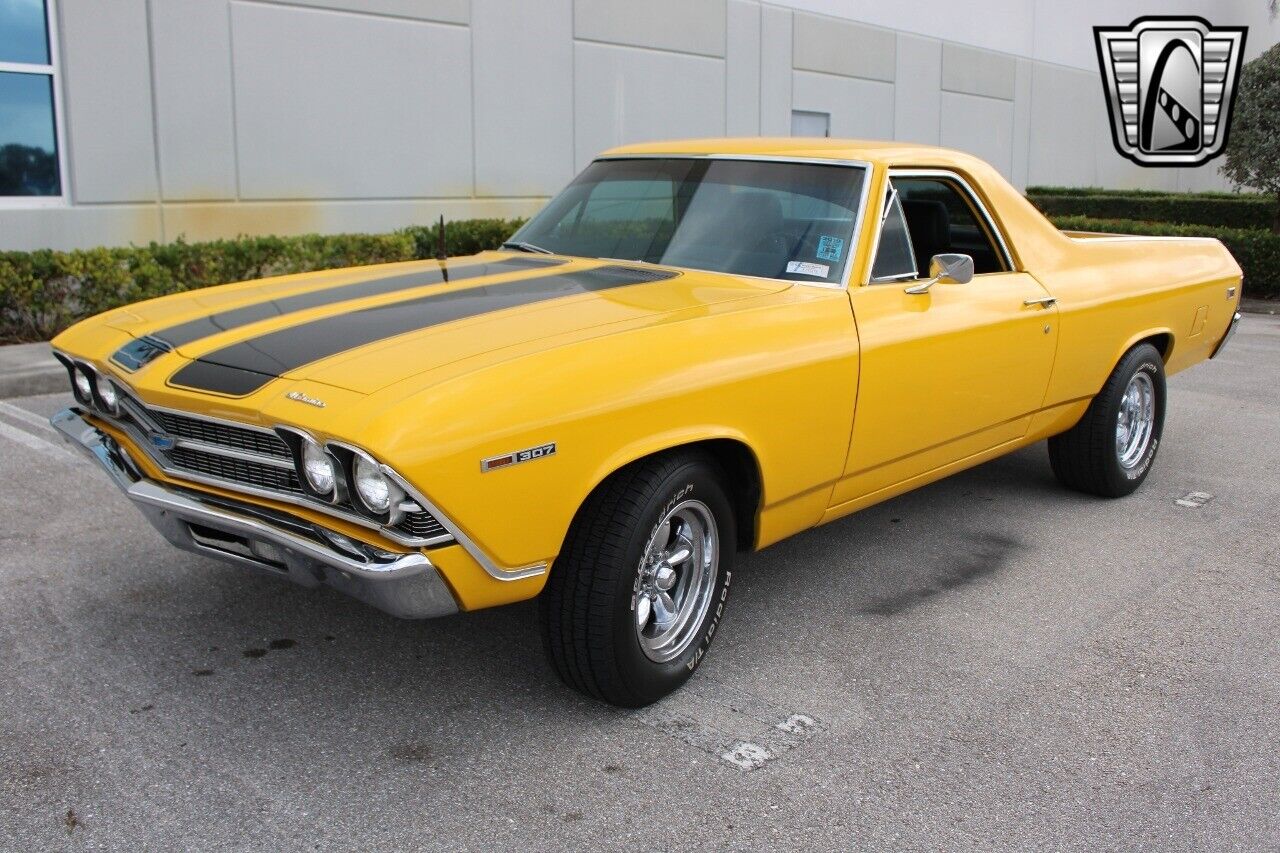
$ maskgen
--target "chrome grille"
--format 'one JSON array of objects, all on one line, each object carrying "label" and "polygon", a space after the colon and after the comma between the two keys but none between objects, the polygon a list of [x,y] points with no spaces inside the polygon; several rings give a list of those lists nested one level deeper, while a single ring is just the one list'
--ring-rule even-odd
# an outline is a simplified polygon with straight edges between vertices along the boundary
[{"label": "chrome grille", "polygon": [[176,437],[196,440],[215,445],[286,459],[292,459],[288,446],[277,435],[196,418],[167,411],[150,409],[149,413],[167,432]]},{"label": "chrome grille", "polygon": [[176,468],[258,488],[285,492],[301,496],[302,492],[295,470],[257,463],[182,446],[177,446],[167,452],[167,456]]},{"label": "chrome grille", "polygon": [[394,528],[409,536],[416,538],[427,539],[448,536],[448,532],[436,518],[427,511],[407,513],[401,521]]},{"label": "chrome grille", "polygon": [[[394,525],[382,527],[347,506],[330,504],[313,498],[303,489],[294,466],[293,453],[284,439],[272,431],[247,425],[242,426],[169,410],[148,407],[132,394],[125,394],[122,419],[135,433],[138,441],[162,468],[179,477],[186,475],[199,481],[258,494],[313,508],[383,532],[390,538],[408,545],[442,544],[453,538],[442,523],[427,510],[408,513]],[[158,439],[173,439],[173,446],[166,447]],[[166,435],[156,435],[159,428]]]}]

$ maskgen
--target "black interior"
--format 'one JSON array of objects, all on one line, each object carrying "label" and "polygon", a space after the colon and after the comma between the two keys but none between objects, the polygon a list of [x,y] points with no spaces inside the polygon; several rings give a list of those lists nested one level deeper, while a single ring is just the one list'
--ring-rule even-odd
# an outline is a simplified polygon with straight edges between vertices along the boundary
[{"label": "black interior", "polygon": [[955,186],[941,179],[901,177],[892,182],[899,192],[903,211],[910,233],[918,269],[923,275],[928,271],[930,260],[935,254],[950,253],[966,254],[973,258],[976,274],[999,272],[1006,269],[1002,254],[998,250],[969,203]]},{"label": "black interior", "polygon": [[930,269],[930,260],[934,255],[953,252],[950,217],[945,204],[941,201],[914,199],[902,199],[901,204],[910,235],[917,268],[922,275]]}]

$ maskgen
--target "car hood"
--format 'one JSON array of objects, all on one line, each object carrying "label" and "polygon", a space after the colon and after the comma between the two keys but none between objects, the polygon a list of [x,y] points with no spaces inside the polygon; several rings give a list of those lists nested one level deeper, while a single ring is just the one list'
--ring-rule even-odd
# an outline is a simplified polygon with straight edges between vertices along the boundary
[{"label": "car hood", "polygon": [[366,395],[450,363],[468,360],[486,363],[584,337],[706,313],[714,305],[787,289],[788,283],[628,263],[492,252],[443,262],[417,262],[299,275],[191,292],[144,303],[107,315],[102,322],[132,338],[112,354],[111,361],[127,370],[140,370],[161,354],[175,353],[182,359],[164,358],[170,389],[245,398],[266,388],[279,378],[317,383]]}]

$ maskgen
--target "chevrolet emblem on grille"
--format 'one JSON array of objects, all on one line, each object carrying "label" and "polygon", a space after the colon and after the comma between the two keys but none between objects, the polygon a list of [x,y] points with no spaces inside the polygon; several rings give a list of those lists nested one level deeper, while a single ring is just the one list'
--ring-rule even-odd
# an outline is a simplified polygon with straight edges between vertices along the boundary
[{"label": "chevrolet emblem on grille", "polygon": [[148,437],[152,446],[161,451],[168,451],[172,449],[176,446],[176,440],[168,436],[155,433],[150,433]]},{"label": "chevrolet emblem on grille", "polygon": [[1141,166],[1198,166],[1223,153],[1227,140],[1231,111],[1247,30],[1243,27],[1214,27],[1201,18],[1152,16],[1137,19],[1127,28],[1094,27],[1098,59],[1111,119],[1113,141],[1118,153]]}]

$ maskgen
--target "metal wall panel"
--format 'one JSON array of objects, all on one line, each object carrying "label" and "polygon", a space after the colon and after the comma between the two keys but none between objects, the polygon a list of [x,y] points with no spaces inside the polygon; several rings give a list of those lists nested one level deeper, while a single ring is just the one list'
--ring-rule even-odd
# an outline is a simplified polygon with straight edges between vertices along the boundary
[{"label": "metal wall panel", "polygon": [[725,74],[723,61],[701,57],[587,43],[576,44],[575,105],[576,127],[575,141],[576,163],[580,169],[602,150],[621,144],[670,138],[724,135]]},{"label": "metal wall panel", "polygon": [[760,114],[760,132],[766,136],[786,136],[790,133],[793,65],[792,49],[793,35],[793,13],[789,10],[766,5],[762,7]]},{"label": "metal wall panel", "polygon": [[471,20],[471,0],[287,0],[293,5],[343,11],[351,11],[380,15],[446,23],[469,24]]},{"label": "metal wall panel", "polygon": [[967,151],[987,161],[1007,179],[1012,179],[1014,110],[1012,102],[991,98],[944,91],[941,97],[941,144],[946,147]]},{"label": "metal wall panel", "polygon": [[793,49],[793,65],[795,69],[892,82],[896,72],[896,35],[891,31],[868,27],[836,18],[797,12],[794,16]]},{"label": "metal wall panel", "polygon": [[894,135],[894,85],[884,82],[797,71],[793,75],[793,109],[830,113],[830,135],[834,137],[876,139],[892,139]]},{"label": "metal wall panel", "polygon": [[1099,119],[1106,121],[1098,75],[1063,67],[1037,63],[1032,72],[1031,107],[1028,138],[1025,143],[1028,147],[1028,183],[1032,185],[1062,185],[1093,186],[1097,184],[1094,151],[1096,130]]},{"label": "metal wall panel", "polygon": [[899,34],[897,40],[894,116],[894,137],[899,140],[938,145],[940,137],[941,93],[939,87],[942,64],[942,43],[935,40]]},{"label": "metal wall panel", "polygon": [[760,131],[761,41],[761,8],[758,4],[736,0],[729,0],[727,21],[726,86],[727,109],[726,128],[729,135],[740,136],[758,135]]},{"label": "metal wall panel", "polygon": [[573,79],[572,0],[547,0],[514,8],[508,0],[474,0],[472,34],[474,58],[476,193],[481,196],[547,196],[559,190],[573,176]]},{"label": "metal wall panel", "polygon": [[154,200],[158,193],[151,95],[152,90],[146,0],[64,0],[61,7],[63,24],[61,36],[65,97],[66,139],[70,149],[71,197],[77,203],[112,203]]},{"label": "metal wall panel", "polygon": [[468,29],[408,20],[240,2],[232,2],[232,29],[241,197],[248,199],[343,199],[471,196],[473,190],[470,41]]},{"label": "metal wall panel", "polygon": [[943,43],[941,88],[946,91],[983,96],[1013,101],[1015,91],[1015,75],[1016,69],[1014,57],[948,42]]},{"label": "metal wall panel", "polygon": [[[69,206],[29,210],[0,200],[0,243],[7,247],[84,246],[163,239],[314,230],[382,230],[439,215],[524,215],[602,149],[626,141],[725,134],[787,136],[794,108],[829,114],[832,135],[950,144],[987,157],[1019,186],[1043,183],[1200,189],[1226,187],[1214,164],[1194,170],[1141,170],[1113,151],[1089,39],[1069,49],[1058,43],[1067,27],[1084,27],[1099,15],[1122,22],[1135,15],[1098,0],[1070,9],[1044,1],[988,0],[975,10],[944,0],[922,0],[914,6],[850,4],[828,0],[250,0],[59,0],[57,16]],[[1262,12],[1250,12],[1250,26],[1266,30]],[[1204,11],[1212,0],[1192,0],[1192,11]],[[824,13],[858,15],[857,22]]]},{"label": "metal wall panel", "polygon": [[185,0],[183,4],[153,3],[150,8],[155,74],[156,123],[160,157],[161,192],[165,199],[185,200],[232,199],[237,197],[229,8],[226,0]]},{"label": "metal wall panel", "polygon": [[574,34],[576,38],[598,42],[696,54],[724,58],[726,49],[726,0],[645,0],[639,3],[632,0],[575,0],[574,15]]}]

